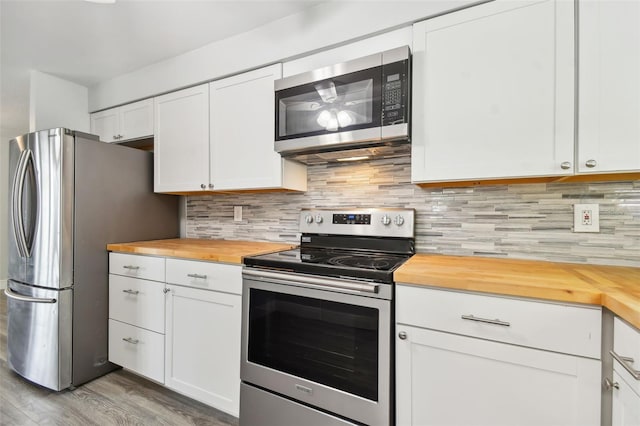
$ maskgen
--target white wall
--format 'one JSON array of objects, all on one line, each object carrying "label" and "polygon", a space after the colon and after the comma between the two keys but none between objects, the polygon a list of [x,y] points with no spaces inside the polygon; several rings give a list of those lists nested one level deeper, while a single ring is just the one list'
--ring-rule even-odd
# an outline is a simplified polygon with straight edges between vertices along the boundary
[{"label": "white wall", "polygon": [[435,0],[423,1],[328,2],[270,23],[248,32],[209,44],[203,47],[101,83],[89,89],[89,111],[95,111],[141,99],[281,61],[298,57],[408,25],[414,22],[468,5],[480,2],[465,0]]},{"label": "white wall", "polygon": [[59,78],[48,74],[33,70],[30,76],[30,107],[29,128],[30,132],[58,127],[64,127],[85,132],[90,132],[90,124],[88,110],[88,88]]}]

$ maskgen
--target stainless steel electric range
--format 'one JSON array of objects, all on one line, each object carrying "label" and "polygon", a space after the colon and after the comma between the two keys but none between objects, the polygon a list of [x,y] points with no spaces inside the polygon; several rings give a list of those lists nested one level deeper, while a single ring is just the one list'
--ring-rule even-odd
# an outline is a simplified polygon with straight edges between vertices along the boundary
[{"label": "stainless steel electric range", "polygon": [[332,425],[388,425],[393,423],[393,357],[394,291],[393,272],[414,253],[414,209],[345,209],[341,210],[303,210],[300,214],[301,241],[298,249],[245,258],[243,277],[243,304],[240,421],[241,426]]}]

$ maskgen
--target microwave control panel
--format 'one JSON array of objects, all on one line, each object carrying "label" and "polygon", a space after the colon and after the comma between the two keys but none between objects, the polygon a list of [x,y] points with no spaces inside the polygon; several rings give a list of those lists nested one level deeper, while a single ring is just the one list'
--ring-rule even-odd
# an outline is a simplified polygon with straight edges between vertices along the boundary
[{"label": "microwave control panel", "polygon": [[409,60],[401,61],[383,65],[382,70],[382,126],[405,123],[408,122],[409,87]]}]

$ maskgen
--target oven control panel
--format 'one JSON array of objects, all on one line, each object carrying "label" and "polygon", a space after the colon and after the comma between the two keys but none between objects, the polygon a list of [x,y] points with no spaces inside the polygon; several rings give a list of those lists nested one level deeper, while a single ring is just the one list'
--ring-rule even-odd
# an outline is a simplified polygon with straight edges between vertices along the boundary
[{"label": "oven control panel", "polygon": [[385,208],[380,209],[327,210],[323,209],[305,209],[301,211],[299,221],[301,233],[311,233],[335,235],[355,235],[410,238],[414,237],[415,209]]},{"label": "oven control panel", "polygon": [[344,224],[351,225],[349,224],[370,225],[371,223],[371,214],[344,213],[333,213],[333,224]]}]

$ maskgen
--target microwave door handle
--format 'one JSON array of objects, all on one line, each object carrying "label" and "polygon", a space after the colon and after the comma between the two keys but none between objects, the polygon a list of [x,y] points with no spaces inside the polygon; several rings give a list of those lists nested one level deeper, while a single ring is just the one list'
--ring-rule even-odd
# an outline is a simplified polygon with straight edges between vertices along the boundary
[{"label": "microwave door handle", "polygon": [[23,187],[26,171],[26,160],[29,150],[26,150],[21,153],[16,170],[12,190],[12,216],[13,232],[19,254],[22,258],[27,257],[26,246],[26,241],[23,226],[24,222],[22,206]]}]

